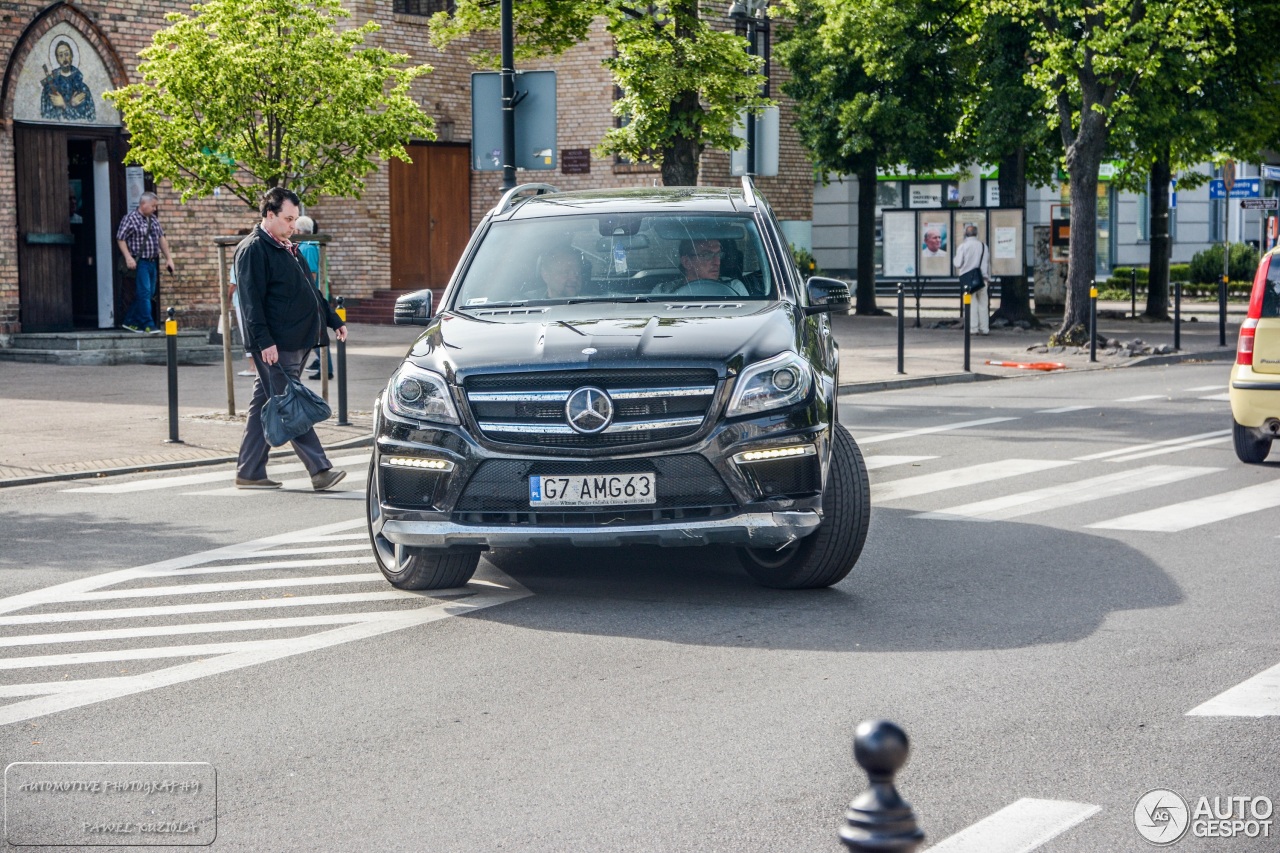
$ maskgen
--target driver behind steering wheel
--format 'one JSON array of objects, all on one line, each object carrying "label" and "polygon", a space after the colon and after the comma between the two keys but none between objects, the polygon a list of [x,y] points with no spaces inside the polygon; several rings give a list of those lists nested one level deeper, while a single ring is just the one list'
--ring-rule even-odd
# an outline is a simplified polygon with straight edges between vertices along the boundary
[{"label": "driver behind steering wheel", "polygon": [[724,254],[719,240],[715,239],[695,240],[686,239],[681,241],[679,249],[680,265],[686,280],[678,290],[688,288],[690,292],[697,293],[700,285],[707,284],[727,288],[737,295],[748,296],[749,292],[745,284],[737,279],[722,279],[720,275],[721,260]]}]

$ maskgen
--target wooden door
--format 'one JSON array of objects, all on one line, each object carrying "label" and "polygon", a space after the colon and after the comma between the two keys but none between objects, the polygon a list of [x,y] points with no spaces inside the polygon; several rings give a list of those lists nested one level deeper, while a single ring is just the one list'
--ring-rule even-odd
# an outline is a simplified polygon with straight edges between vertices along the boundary
[{"label": "wooden door", "polygon": [[70,226],[70,207],[68,195],[68,154],[66,132],[56,129],[15,125],[15,147],[19,262],[20,317],[24,331],[57,331],[71,329],[73,325],[72,252],[74,241]]},{"label": "wooden door", "polygon": [[464,145],[415,144],[407,147],[412,163],[392,159],[390,167],[391,288],[397,290],[444,287],[470,236],[470,185],[469,148]]}]

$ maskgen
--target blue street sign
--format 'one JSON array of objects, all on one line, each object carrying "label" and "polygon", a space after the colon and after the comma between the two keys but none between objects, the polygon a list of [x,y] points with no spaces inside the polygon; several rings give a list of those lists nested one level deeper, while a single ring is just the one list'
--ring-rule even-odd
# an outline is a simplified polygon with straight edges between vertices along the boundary
[{"label": "blue street sign", "polygon": [[1280,166],[1262,165],[1261,168],[1261,175],[1264,179],[1280,181]]},{"label": "blue street sign", "polygon": [[[1250,198],[1261,197],[1261,178],[1237,178],[1230,193],[1230,198]],[[1210,199],[1222,199],[1226,197],[1225,186],[1222,179],[1213,179],[1210,183]]]}]

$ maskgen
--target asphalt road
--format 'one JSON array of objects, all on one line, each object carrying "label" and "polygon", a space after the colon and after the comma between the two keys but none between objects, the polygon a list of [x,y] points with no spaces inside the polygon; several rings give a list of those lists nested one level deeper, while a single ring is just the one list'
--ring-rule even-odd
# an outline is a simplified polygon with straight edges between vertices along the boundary
[{"label": "asphalt road", "polygon": [[[889,717],[912,736],[912,756],[897,782],[939,852],[1149,850],[1135,825],[1134,806],[1149,790],[1169,789],[1195,810],[1199,797],[1280,797],[1274,746],[1280,738],[1280,688],[1254,679],[1280,662],[1276,509],[1280,504],[1280,447],[1266,466],[1242,466],[1231,450],[1224,364],[1044,376],[844,397],[841,412],[871,465],[874,513],[867,547],[853,575],[832,590],[784,593],[755,587],[727,552],[643,549],[493,553],[466,594],[434,597],[395,592],[376,575],[362,531],[363,457],[346,452],[347,492],[315,496],[293,471],[283,492],[235,492],[227,470],[198,469],[0,490],[0,759],[9,762],[208,762],[216,771],[217,850],[836,851],[844,807],[867,783],[850,757],[850,736],[860,719]],[[73,819],[78,799],[28,792],[9,808],[9,842],[33,830],[32,808]],[[1176,851],[1276,851],[1277,838],[1196,838],[1187,833]]]}]

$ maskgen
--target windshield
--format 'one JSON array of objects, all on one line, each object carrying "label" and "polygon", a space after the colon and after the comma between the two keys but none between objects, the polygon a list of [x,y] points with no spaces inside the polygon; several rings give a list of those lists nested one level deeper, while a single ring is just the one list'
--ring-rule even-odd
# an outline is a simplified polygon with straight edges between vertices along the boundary
[{"label": "windshield", "polygon": [[756,225],[750,216],[703,214],[622,214],[594,216],[562,216],[494,223],[483,240],[462,281],[454,306],[460,309],[516,304],[551,304],[590,301],[623,302],[646,301],[765,300],[773,298],[775,287]]}]

